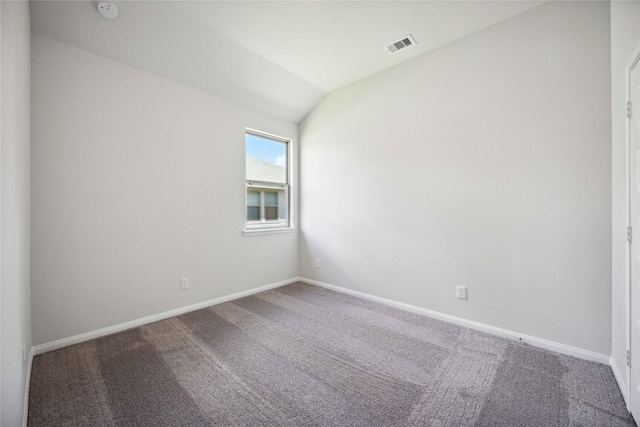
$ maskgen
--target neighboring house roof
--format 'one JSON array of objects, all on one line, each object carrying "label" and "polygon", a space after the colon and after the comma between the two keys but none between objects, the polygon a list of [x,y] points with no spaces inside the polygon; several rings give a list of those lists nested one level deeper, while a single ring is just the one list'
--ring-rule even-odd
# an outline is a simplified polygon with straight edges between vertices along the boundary
[{"label": "neighboring house roof", "polygon": [[269,182],[286,183],[286,169],[282,166],[277,165],[255,157],[247,156],[247,180],[264,181]]}]

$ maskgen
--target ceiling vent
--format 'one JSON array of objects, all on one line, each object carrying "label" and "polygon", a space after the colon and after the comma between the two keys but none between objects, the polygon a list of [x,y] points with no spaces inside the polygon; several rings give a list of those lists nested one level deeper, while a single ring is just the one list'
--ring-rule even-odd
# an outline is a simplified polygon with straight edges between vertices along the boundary
[{"label": "ceiling vent", "polygon": [[416,43],[412,36],[408,35],[400,40],[389,45],[384,48],[390,53],[395,53],[401,50],[411,46],[415,45]]}]

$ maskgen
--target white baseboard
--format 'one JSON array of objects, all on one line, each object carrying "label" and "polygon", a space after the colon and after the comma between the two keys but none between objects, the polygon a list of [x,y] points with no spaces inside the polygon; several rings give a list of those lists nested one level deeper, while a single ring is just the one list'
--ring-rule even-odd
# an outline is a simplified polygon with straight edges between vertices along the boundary
[{"label": "white baseboard", "polygon": [[[172,310],[70,337],[38,345],[32,348],[29,365],[30,370],[33,356],[90,340],[147,324],[210,306],[219,304],[293,283],[297,281],[301,281],[335,291],[348,294],[408,311],[496,335],[515,340],[519,340],[530,345],[587,360],[605,364],[612,366],[610,356],[548,340],[527,335],[462,318],[376,296],[307,278],[301,277],[295,277],[286,280],[266,285]],[[614,371],[615,376],[620,374],[616,367]]]},{"label": "white baseboard", "polygon": [[115,333],[165,319],[210,306],[219,304],[279,287],[298,281],[300,277],[295,277],[290,279],[254,288],[244,291],[190,305],[145,317],[77,335],[38,345],[33,348],[35,355],[58,349]]},{"label": "white baseboard", "polygon": [[23,425],[26,427],[28,412],[28,396],[32,365],[34,356],[51,351],[147,324],[210,306],[219,304],[276,288],[299,281],[301,281],[331,290],[351,295],[436,319],[456,324],[510,339],[518,340],[531,345],[582,359],[610,365],[628,408],[628,395],[626,390],[623,386],[622,376],[615,362],[610,356],[540,338],[534,337],[508,330],[427,309],[403,303],[303,277],[296,277],[290,279],[266,285],[172,310],[104,328],[32,347],[30,351],[27,371],[23,415]]},{"label": "white baseboard", "polygon": [[610,365],[610,356],[548,340],[527,335],[481,323],[423,308],[404,303],[398,302],[384,298],[314,280],[303,277],[299,280],[305,282],[331,290],[355,296],[418,314],[445,321],[506,338],[516,340],[520,340],[525,343],[537,347],[542,348],[578,358],[605,364]]},{"label": "white baseboard", "polygon": [[629,391],[623,379],[624,378],[619,369],[614,359],[610,357],[610,365],[617,383],[623,397],[627,410],[630,411],[629,398],[629,394],[628,396]]},{"label": "white baseboard", "polygon": [[28,405],[29,397],[30,383],[32,367],[33,359],[35,355],[35,351],[34,347],[31,347],[28,357],[27,365],[27,369],[25,382],[23,406],[23,427],[27,427],[28,415]]}]

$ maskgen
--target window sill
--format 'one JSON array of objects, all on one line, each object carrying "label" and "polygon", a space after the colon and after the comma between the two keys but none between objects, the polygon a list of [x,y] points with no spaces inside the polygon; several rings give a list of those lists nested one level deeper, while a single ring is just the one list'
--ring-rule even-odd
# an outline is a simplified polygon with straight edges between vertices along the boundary
[{"label": "window sill", "polygon": [[293,227],[283,227],[281,228],[273,228],[251,229],[244,229],[243,233],[245,237],[253,236],[266,235],[275,234],[290,233],[295,232],[296,229]]}]

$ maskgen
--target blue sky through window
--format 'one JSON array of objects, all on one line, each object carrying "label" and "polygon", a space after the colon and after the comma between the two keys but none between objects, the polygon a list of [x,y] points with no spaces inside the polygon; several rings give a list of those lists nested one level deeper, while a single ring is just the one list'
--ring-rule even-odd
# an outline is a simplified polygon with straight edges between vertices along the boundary
[{"label": "blue sky through window", "polygon": [[246,148],[248,156],[255,157],[280,166],[286,166],[286,151],[287,147],[286,143],[276,141],[248,133],[246,135]]}]

